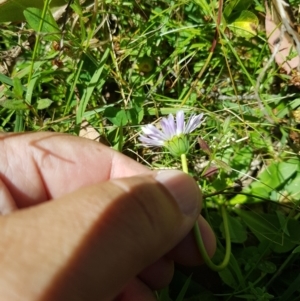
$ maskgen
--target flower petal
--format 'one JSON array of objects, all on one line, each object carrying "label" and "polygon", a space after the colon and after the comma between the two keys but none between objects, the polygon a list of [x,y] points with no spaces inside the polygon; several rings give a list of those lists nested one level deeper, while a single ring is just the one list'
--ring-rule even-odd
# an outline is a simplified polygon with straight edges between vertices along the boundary
[{"label": "flower petal", "polygon": [[192,114],[189,119],[185,128],[184,133],[186,134],[190,133],[196,129],[203,121],[202,119],[203,117],[203,113],[202,113],[198,115]]},{"label": "flower petal", "polygon": [[158,146],[162,146],[164,145],[164,141],[163,140],[155,139],[144,136],[141,135],[138,139],[142,142],[144,146],[153,147]]},{"label": "flower petal", "polygon": [[164,137],[163,133],[154,126],[151,124],[144,126],[142,128],[143,133],[147,136],[156,137],[160,139],[163,139]]},{"label": "flower petal", "polygon": [[[160,120],[161,130],[160,130],[151,124],[146,125],[141,128],[143,134],[138,138],[144,146],[151,147],[160,147],[162,146],[167,147],[172,154],[178,153],[182,154],[187,152],[188,148],[188,141],[186,135],[190,133],[196,129],[203,121],[203,114],[196,115],[194,114],[191,115],[187,123],[185,123],[184,118],[184,112],[185,111],[181,110],[176,113],[176,121],[172,113],[165,117]],[[184,144],[180,143],[174,143],[183,139],[186,141]],[[186,147],[182,147],[183,144]]]},{"label": "flower petal", "polygon": [[162,129],[163,133],[165,134],[166,140],[168,140],[172,138],[172,137],[176,135],[176,129],[174,117],[172,114],[169,114],[168,118],[162,118],[161,122],[160,122]]},{"label": "flower petal", "polygon": [[176,130],[176,134],[179,135],[183,133],[184,133],[184,112],[181,110],[177,112],[176,117],[176,126],[177,126]]}]

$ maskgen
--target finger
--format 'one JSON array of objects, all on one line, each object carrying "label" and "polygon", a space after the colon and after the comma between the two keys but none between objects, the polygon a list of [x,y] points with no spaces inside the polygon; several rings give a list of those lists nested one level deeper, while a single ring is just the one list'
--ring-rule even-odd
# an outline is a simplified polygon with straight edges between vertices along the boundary
[{"label": "finger", "polygon": [[80,296],[85,296],[85,300],[96,300],[101,296],[102,300],[111,300],[127,285],[128,279],[132,279],[148,266],[152,264],[174,247],[190,230],[200,211],[201,196],[198,187],[192,178],[185,174],[177,171],[165,171],[151,175],[118,179],[83,188],[62,198],[4,216],[0,220],[0,270],[4,273],[0,280],[1,295],[4,300],[13,300],[12,295],[21,293],[23,300],[40,301],[80,300]]},{"label": "finger", "polygon": [[[160,289],[166,287],[170,282],[172,278],[174,270],[174,261],[185,266],[194,266],[199,265],[203,263],[203,259],[196,244],[193,231],[192,231],[164,257],[159,259],[159,260],[150,266],[143,270],[139,277],[153,289]],[[212,257],[215,251],[216,247],[216,241],[214,238],[214,234],[211,228],[205,219],[200,215],[198,219],[198,224],[206,250],[209,256]]]},{"label": "finger", "polygon": [[0,215],[4,215],[12,212],[13,211],[17,210],[17,207],[15,202],[12,196],[7,188],[1,179],[0,180]]},{"label": "finger", "polygon": [[126,286],[124,290],[118,297],[113,300],[116,301],[131,301],[135,300],[140,301],[155,301],[157,300],[154,295],[154,294],[147,285],[140,280],[135,278]]},{"label": "finger", "polygon": [[147,172],[147,168],[123,155],[99,143],[82,138],[66,135],[54,133],[35,133],[31,134],[13,134],[0,136],[0,171],[3,182],[15,200],[18,207],[21,208],[30,206],[53,198],[57,198],[76,189],[107,180],[111,178],[125,177]]},{"label": "finger", "polygon": [[156,290],[161,289],[167,287],[170,282],[171,282],[174,272],[174,261],[171,259],[164,256],[154,263],[147,267],[139,274],[139,278],[151,288],[151,289]]}]

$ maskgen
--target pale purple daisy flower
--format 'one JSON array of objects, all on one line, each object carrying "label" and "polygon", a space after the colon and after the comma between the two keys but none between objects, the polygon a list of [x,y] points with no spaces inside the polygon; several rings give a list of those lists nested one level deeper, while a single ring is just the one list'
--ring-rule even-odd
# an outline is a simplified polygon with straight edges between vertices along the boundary
[{"label": "pale purple daisy flower", "polygon": [[188,152],[189,148],[188,135],[198,127],[203,121],[203,114],[196,115],[192,114],[187,122],[184,121],[184,112],[181,110],[176,113],[176,121],[171,113],[168,117],[161,118],[163,119],[160,122],[161,130],[157,129],[154,125],[150,124],[142,127],[143,134],[138,138],[143,144],[143,145],[147,147],[165,147],[169,150],[172,155],[179,156]]}]

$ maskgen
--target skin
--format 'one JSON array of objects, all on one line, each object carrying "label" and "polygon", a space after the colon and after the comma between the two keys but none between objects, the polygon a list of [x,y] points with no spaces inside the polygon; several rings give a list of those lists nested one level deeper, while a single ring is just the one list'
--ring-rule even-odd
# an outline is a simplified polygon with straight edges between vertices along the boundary
[{"label": "skin", "polygon": [[192,265],[202,264],[202,260],[197,251],[191,232],[194,222],[198,222],[207,250],[211,256],[215,250],[215,239],[212,231],[204,219],[199,215],[201,208],[201,194],[192,178],[180,172],[154,172],[123,155],[101,144],[81,138],[54,133],[36,133],[32,134],[7,134],[0,136],[0,230],[0,290],[1,300],[14,301],[74,301],[121,301],[132,300],[151,301],[155,300],[152,290],[166,286],[172,278],[175,261],[183,264]]}]

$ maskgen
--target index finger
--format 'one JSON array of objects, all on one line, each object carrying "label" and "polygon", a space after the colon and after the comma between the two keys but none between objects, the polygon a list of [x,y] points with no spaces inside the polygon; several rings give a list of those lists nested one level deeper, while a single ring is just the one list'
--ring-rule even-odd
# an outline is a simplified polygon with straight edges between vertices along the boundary
[{"label": "index finger", "polygon": [[12,196],[17,203],[17,207],[21,208],[37,204],[41,202],[62,196],[79,188],[118,177],[127,177],[150,171],[146,167],[123,155],[97,142],[86,139],[64,134],[52,133],[31,133],[29,134],[4,134],[0,136],[0,168],[1,180],[10,192]]}]

